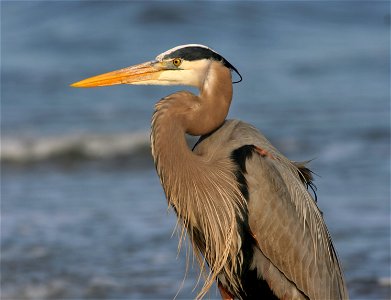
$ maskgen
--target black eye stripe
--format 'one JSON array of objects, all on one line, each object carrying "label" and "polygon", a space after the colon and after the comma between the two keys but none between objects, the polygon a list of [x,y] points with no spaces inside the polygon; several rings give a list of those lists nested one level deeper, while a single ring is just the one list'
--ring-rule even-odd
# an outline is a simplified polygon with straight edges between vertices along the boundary
[{"label": "black eye stripe", "polygon": [[219,61],[225,58],[222,57],[222,56],[206,48],[194,46],[190,47],[187,47],[178,49],[175,51],[168,54],[164,57],[164,59],[175,58],[179,57],[189,61],[197,60],[202,59],[211,59]]},{"label": "black eye stripe", "polygon": [[231,64],[223,57],[219,54],[207,48],[195,46],[190,46],[188,47],[180,48],[164,56],[163,59],[180,58],[189,61],[204,59],[210,59],[222,62],[224,66],[225,66],[238,74],[240,78],[239,81],[233,82],[236,83],[242,81],[242,77],[236,68]]}]

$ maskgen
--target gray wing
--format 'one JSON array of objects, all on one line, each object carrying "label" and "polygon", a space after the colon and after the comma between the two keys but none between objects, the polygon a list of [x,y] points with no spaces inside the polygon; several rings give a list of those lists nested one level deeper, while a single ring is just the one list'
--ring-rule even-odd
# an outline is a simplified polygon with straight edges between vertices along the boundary
[{"label": "gray wing", "polygon": [[277,296],[284,299],[347,299],[348,296],[338,259],[321,213],[312,197],[303,183],[298,169],[295,164],[290,161],[275,149],[263,135],[252,126],[235,120],[225,122],[224,128],[229,134],[229,148],[237,148],[243,145],[253,145],[265,151],[268,155],[253,155],[247,159],[245,177],[247,184],[249,196],[248,202],[249,222],[250,229],[258,244],[252,263],[252,268],[256,268],[259,275],[264,278]]}]

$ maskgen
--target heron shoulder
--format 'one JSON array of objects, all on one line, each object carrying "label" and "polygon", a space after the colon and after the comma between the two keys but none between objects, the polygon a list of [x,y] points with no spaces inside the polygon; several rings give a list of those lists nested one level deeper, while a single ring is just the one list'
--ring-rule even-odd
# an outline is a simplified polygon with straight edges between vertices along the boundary
[{"label": "heron shoulder", "polygon": [[193,149],[196,153],[200,152],[204,153],[210,151],[210,149],[222,148],[226,150],[227,152],[231,152],[240,147],[244,145],[261,144],[266,144],[270,146],[272,145],[270,143],[262,133],[253,126],[240,120],[234,119],[228,119],[218,128],[214,131],[205,136],[201,136],[199,140]]}]

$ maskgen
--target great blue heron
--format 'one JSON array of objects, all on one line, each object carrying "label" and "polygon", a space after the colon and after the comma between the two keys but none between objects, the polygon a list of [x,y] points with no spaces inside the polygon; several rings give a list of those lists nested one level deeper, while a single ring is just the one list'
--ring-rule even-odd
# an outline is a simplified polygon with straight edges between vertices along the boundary
[{"label": "great blue heron", "polygon": [[[186,231],[206,278],[204,285],[197,297],[202,298],[216,280],[223,299],[238,299],[347,299],[348,296],[339,262],[321,213],[307,188],[312,179],[311,173],[304,165],[288,160],[253,126],[237,120],[226,120],[233,93],[231,71],[235,71],[241,77],[237,69],[218,53],[204,45],[190,44],[176,47],[157,56],[155,60],[93,77],[74,83],[73,87],[90,87],[123,84],[156,85],[187,85],[199,88],[199,96],[185,90],[170,95],[157,102],[152,120],[151,145],[155,165],[168,201],[172,205],[183,225],[182,238]],[[201,136],[193,150],[188,147],[185,134]]]}]

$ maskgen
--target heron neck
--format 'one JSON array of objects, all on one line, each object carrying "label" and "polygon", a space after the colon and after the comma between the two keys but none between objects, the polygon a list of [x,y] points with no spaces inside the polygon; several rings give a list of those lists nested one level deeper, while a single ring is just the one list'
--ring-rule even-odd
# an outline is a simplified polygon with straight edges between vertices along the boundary
[{"label": "heron neck", "polygon": [[195,154],[190,150],[185,137],[186,133],[197,136],[200,135],[205,135],[215,130],[223,124],[228,112],[232,97],[232,87],[230,70],[218,62],[212,62],[203,84],[200,88],[200,95],[198,96],[186,91],[177,92],[160,100],[155,106],[155,111],[152,121],[152,131],[151,135],[152,153],[157,170],[168,199],[170,199],[171,189],[175,189],[188,186],[192,183],[193,178],[188,178],[186,174],[194,174],[194,170],[198,170],[200,174],[208,174],[209,165],[204,161],[202,157]]},{"label": "heron neck", "polygon": [[200,87],[200,93],[198,97],[194,96],[192,100],[191,110],[187,111],[185,121],[186,133],[197,136],[208,134],[222,125],[228,113],[232,98],[233,93],[230,70],[218,62],[212,62],[206,74],[205,79]]}]

